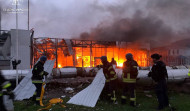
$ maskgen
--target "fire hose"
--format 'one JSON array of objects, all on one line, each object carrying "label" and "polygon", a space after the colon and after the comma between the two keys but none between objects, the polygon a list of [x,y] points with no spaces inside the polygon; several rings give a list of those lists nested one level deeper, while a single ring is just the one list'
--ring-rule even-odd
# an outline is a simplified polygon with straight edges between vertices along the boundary
[{"label": "fire hose", "polygon": [[43,81],[42,86],[40,98],[40,106],[44,106],[43,102],[41,101],[43,101],[43,97],[44,95],[46,83],[44,82]]},{"label": "fire hose", "polygon": [[63,104],[63,100],[59,98],[54,98],[48,101],[50,102],[46,105],[45,106],[47,107],[39,109],[37,111],[50,110],[51,109],[53,105],[58,104],[63,108],[67,107],[64,105]]}]

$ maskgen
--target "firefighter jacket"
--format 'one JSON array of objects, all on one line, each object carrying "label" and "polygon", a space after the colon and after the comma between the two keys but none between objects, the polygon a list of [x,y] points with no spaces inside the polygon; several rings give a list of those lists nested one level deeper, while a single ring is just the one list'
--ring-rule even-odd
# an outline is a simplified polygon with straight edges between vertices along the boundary
[{"label": "firefighter jacket", "polygon": [[164,79],[167,78],[168,78],[168,73],[167,72],[166,65],[161,61],[159,61],[155,63],[152,68],[148,75],[150,77],[156,82],[160,82],[159,81]]},{"label": "firefighter jacket", "polygon": [[6,92],[7,90],[11,85],[11,83],[10,82],[5,80],[5,79],[1,74],[0,72],[0,96],[3,96],[4,91],[3,93],[4,89]]},{"label": "firefighter jacket", "polygon": [[189,69],[188,75],[190,78],[190,71]]},{"label": "firefighter jacket", "polygon": [[117,78],[117,76],[115,71],[111,63],[108,62],[102,66],[103,68],[103,72],[105,76],[106,80],[106,82],[110,82],[110,81],[118,79]]},{"label": "firefighter jacket", "polygon": [[32,72],[33,76],[32,77],[32,82],[35,83],[43,83],[42,80],[43,78],[44,80],[43,76],[45,75],[48,75],[48,73],[44,71],[44,67],[43,66],[44,64],[43,63],[39,61],[36,65],[34,65]]},{"label": "firefighter jacket", "polygon": [[132,60],[128,61],[125,61],[123,64],[123,70],[122,77],[122,81],[126,83],[136,83],[136,79],[138,74],[138,68],[137,70],[138,65],[136,61]]}]

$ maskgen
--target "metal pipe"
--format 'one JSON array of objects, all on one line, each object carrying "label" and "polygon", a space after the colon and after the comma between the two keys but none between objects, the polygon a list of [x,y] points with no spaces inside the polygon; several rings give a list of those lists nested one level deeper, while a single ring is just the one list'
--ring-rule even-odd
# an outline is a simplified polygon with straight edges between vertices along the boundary
[{"label": "metal pipe", "polygon": [[6,78],[4,79],[11,80],[15,80],[17,75],[17,72],[19,76],[20,75],[25,76],[29,73],[30,69],[25,69],[27,70],[18,70],[18,72],[16,70],[1,70],[1,74]]},{"label": "metal pipe", "polygon": [[82,43],[82,67],[84,67],[83,58],[83,40]]},{"label": "metal pipe", "polygon": [[92,67],[92,42],[91,40],[90,51],[90,67]]},{"label": "metal pipe", "polygon": [[34,49],[33,45],[33,41],[34,31],[35,30],[31,29],[32,33],[30,39],[30,47],[31,45],[30,52],[31,53],[30,57],[31,55],[30,60],[30,65],[31,69],[33,65],[33,61],[34,57],[33,59],[34,55],[34,51],[33,47]]},{"label": "metal pipe", "polygon": [[[170,82],[183,81],[187,78],[189,77],[187,75],[189,70],[187,69],[169,69],[171,70],[167,70],[168,74],[168,81]],[[137,82],[143,82],[141,83],[146,82],[153,82],[151,81],[153,80],[146,75],[150,72],[147,70],[139,70],[139,74],[138,74],[137,78],[139,78],[139,81]],[[117,73],[119,79],[121,79],[122,71],[122,69],[116,69],[116,73]]]},{"label": "metal pipe", "polygon": [[0,35],[1,33],[1,10],[2,12],[1,5],[1,0],[0,3]]},{"label": "metal pipe", "polygon": [[58,39],[55,39],[55,43],[56,53],[56,69],[58,66],[58,56],[57,52],[58,44]]},{"label": "metal pipe", "polygon": [[30,8],[29,0],[28,1],[28,31],[29,29],[29,18],[30,10],[29,12]]},{"label": "metal pipe", "polygon": [[77,75],[77,68],[61,68],[58,70],[56,71],[61,71],[58,73],[60,73],[62,77],[76,77]]}]

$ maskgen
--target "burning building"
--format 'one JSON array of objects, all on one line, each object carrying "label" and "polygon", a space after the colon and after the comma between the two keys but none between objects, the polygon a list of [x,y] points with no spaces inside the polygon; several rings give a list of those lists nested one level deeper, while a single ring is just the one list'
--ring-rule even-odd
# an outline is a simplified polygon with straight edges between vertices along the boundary
[{"label": "burning building", "polygon": [[163,56],[162,58],[165,63],[169,66],[187,65],[189,65],[190,63],[190,44],[189,46],[190,39],[183,39],[167,45],[165,46],[164,46],[153,48],[151,50],[152,53],[158,53],[162,55]]},{"label": "burning building", "polygon": [[134,59],[138,62],[139,66],[146,67],[144,66],[149,66],[149,58],[150,45],[147,43],[133,43],[133,44],[129,42],[109,41],[102,41],[84,40],[68,39],[48,38],[35,38],[33,42],[33,52],[34,60],[33,62],[35,63],[41,55],[45,55],[50,59],[56,59],[56,63],[54,67],[62,68],[63,67],[94,67],[97,65],[101,64],[100,57],[103,56],[107,56],[110,63],[113,57],[116,61],[118,67],[122,67],[123,63],[126,59],[125,58],[126,53],[131,53],[134,55]]}]

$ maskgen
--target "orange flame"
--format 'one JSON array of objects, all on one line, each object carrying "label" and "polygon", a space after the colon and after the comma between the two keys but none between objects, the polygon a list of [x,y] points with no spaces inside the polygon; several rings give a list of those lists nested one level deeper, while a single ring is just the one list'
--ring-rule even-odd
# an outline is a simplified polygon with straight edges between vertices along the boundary
[{"label": "orange flame", "polygon": [[[70,55],[69,56],[67,47],[59,47],[57,50],[57,63],[58,61],[57,67],[60,68],[67,66],[86,67],[94,67],[97,65],[101,64],[100,56],[107,56],[109,62],[111,62],[112,58],[114,58],[117,63],[118,68],[119,67],[123,67],[123,62],[127,61],[126,60],[125,55],[128,53],[132,53],[134,58],[134,60],[136,60],[139,66],[146,66],[150,65],[148,63],[147,51],[145,50],[136,49],[130,48],[118,48],[116,47],[100,48],[101,46],[100,44],[96,49],[96,47],[91,49],[88,47],[82,48],[84,47],[73,47],[74,51],[75,51],[75,55]],[[56,58],[55,54],[56,50],[51,47],[54,47],[55,43],[48,39],[48,41],[38,45],[38,50],[39,48],[41,52],[44,52],[44,48],[47,55],[48,59],[54,59]],[[35,57],[38,58],[41,56],[40,53],[36,53]],[[57,44],[62,44],[62,42],[61,42]]]},{"label": "orange flame", "polygon": [[61,64],[58,64],[58,68],[62,68]]}]

